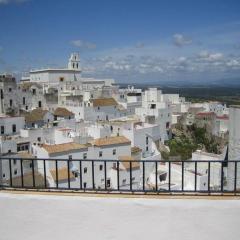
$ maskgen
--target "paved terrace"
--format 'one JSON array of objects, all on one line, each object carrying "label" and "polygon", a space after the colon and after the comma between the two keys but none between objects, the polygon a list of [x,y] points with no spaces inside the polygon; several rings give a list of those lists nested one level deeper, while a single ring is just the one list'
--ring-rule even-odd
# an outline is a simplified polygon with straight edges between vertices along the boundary
[{"label": "paved terrace", "polygon": [[2,192],[0,195],[0,239],[5,240],[14,240],[18,239],[31,240],[77,240],[75,239],[88,240],[95,239],[134,240],[150,239],[179,240],[209,240],[240,240],[240,235],[239,227],[240,221],[240,201],[235,198],[216,198],[212,197],[203,199],[191,199],[151,198],[138,198],[96,197],[73,195],[68,196],[64,195],[49,195],[6,193]]}]

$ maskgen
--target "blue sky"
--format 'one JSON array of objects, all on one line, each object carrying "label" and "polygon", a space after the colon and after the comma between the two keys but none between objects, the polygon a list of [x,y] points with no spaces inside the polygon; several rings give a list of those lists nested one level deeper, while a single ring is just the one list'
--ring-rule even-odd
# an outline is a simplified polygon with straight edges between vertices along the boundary
[{"label": "blue sky", "polygon": [[72,0],[0,0],[0,71],[16,73],[18,76],[32,68],[53,67],[65,66],[70,53],[76,51],[80,52],[82,63],[83,75],[99,77],[113,77],[119,82],[137,82],[180,80],[192,81],[211,80],[226,78],[235,78],[239,76],[240,70],[240,0],[213,0],[209,1],[183,0],[150,0],[146,1],[140,0],[123,0],[119,1],[109,0],[90,0],[86,1]]}]

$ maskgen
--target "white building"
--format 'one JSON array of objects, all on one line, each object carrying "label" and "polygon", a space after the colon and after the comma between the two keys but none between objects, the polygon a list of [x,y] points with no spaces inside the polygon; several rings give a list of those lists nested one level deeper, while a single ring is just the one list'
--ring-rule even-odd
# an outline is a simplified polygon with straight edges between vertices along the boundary
[{"label": "white building", "polygon": [[164,99],[164,95],[163,95],[161,90],[157,90],[157,88],[151,88],[147,90],[144,93],[142,101],[142,107],[140,108],[136,108],[136,114],[141,117],[142,122],[147,122],[153,124],[158,124],[160,128],[161,138],[162,142],[169,139],[169,131],[171,126],[172,118],[172,114],[171,103],[169,102],[165,102]]}]

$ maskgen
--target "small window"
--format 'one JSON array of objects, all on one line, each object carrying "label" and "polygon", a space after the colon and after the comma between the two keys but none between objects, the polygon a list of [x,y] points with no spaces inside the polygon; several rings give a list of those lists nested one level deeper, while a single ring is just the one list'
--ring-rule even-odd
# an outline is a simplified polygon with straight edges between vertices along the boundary
[{"label": "small window", "polygon": [[39,142],[41,142],[41,137],[38,137],[37,140]]},{"label": "small window", "polygon": [[12,99],[10,99],[9,104],[11,108],[13,104],[13,103]]},{"label": "small window", "polygon": [[149,138],[147,136],[146,138],[146,144],[150,143],[149,142]]},{"label": "small window", "polygon": [[103,156],[103,152],[101,151],[99,151],[99,157],[102,157]]},{"label": "small window", "polygon": [[4,172],[2,176],[4,179],[6,176]]},{"label": "small window", "polygon": [[149,149],[147,145],[146,147],[146,151],[149,151]]},{"label": "small window", "polygon": [[87,173],[87,167],[84,168],[84,173]]},{"label": "small window", "polygon": [[98,107],[98,110],[100,110],[100,107]]},{"label": "small window", "polygon": [[85,188],[87,187],[87,183],[85,181],[83,185],[84,185],[84,189]]},{"label": "small window", "polygon": [[28,110],[28,106],[26,106],[25,109]]},{"label": "small window", "polygon": [[40,100],[38,103],[38,107],[41,108],[42,106],[42,102]]},{"label": "small window", "polygon": [[33,96],[34,95],[36,94],[36,89],[32,89]]},{"label": "small window", "polygon": [[102,171],[103,169],[103,165],[99,165],[99,170]]},{"label": "small window", "polygon": [[87,153],[84,153],[83,155],[83,159],[87,159]]},{"label": "small window", "polygon": [[113,155],[116,155],[116,149],[113,149]]},{"label": "small window", "polygon": [[18,171],[16,170],[14,170],[14,175],[17,175]]},{"label": "small window", "polygon": [[[59,80],[61,82],[65,81],[64,80],[64,77],[60,77]],[[61,90],[62,90],[62,89],[61,88]]]},{"label": "small window", "polygon": [[16,133],[16,124],[13,124],[12,127],[12,132],[15,133]]},{"label": "small window", "polygon": [[9,92],[12,92],[12,88],[9,88]]},{"label": "small window", "polygon": [[15,158],[13,161],[14,166],[15,165],[17,164],[17,160]]},{"label": "small window", "polygon": [[25,105],[26,101],[25,97],[23,97],[23,105]]},{"label": "small window", "polygon": [[32,163],[30,163],[29,166],[29,168],[32,168]]}]

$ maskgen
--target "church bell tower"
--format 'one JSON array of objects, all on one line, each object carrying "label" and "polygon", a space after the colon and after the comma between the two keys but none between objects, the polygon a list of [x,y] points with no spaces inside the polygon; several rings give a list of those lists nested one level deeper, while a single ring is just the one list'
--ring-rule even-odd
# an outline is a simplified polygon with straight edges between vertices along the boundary
[{"label": "church bell tower", "polygon": [[68,69],[79,71],[81,71],[80,64],[80,58],[79,53],[72,53],[69,59],[68,65]]}]

